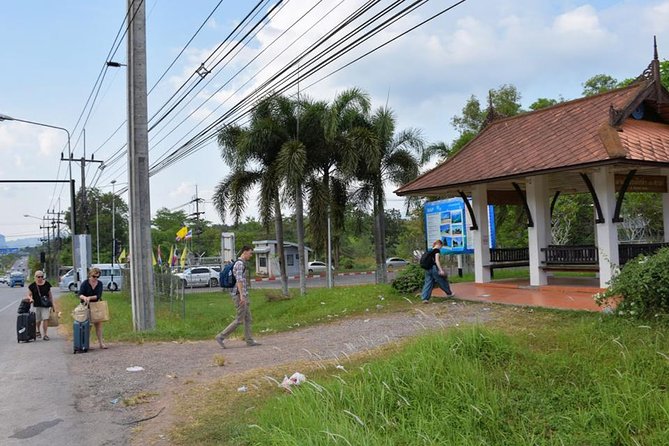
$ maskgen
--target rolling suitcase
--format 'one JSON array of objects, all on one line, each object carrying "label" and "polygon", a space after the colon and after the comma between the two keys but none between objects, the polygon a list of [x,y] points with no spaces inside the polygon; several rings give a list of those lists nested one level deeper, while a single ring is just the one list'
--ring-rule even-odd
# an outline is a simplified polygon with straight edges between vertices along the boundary
[{"label": "rolling suitcase", "polygon": [[90,322],[91,321],[87,320],[83,322],[74,321],[73,330],[73,354],[87,352],[89,349],[90,325]]},{"label": "rolling suitcase", "polygon": [[27,313],[22,313],[18,314],[17,319],[17,342],[28,342],[36,340],[36,318],[34,312],[29,312]]}]

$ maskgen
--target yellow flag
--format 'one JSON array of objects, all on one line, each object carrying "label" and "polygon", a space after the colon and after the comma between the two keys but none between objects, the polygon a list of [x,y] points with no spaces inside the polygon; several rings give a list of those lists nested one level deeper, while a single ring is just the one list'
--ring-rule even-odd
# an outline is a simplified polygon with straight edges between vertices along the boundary
[{"label": "yellow flag", "polygon": [[183,269],[184,268],[186,263],[187,257],[187,250],[186,246],[184,246],[181,257],[180,258],[180,265]]},{"label": "yellow flag", "polygon": [[126,251],[124,247],[118,257],[118,262],[123,264],[126,258]]},{"label": "yellow flag", "polygon": [[176,240],[179,241],[183,239],[184,239],[188,232],[188,228],[185,226],[184,225],[176,234]]},{"label": "yellow flag", "polygon": [[174,245],[172,245],[170,251],[168,261],[167,263],[169,267],[174,266],[173,264],[174,252]]},{"label": "yellow flag", "polygon": [[155,255],[152,250],[152,266],[156,266],[157,265],[157,261]]}]

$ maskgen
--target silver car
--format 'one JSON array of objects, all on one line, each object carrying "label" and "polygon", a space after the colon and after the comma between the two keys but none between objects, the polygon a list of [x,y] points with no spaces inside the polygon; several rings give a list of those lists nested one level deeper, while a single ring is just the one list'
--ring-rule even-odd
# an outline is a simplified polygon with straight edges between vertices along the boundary
[{"label": "silver car", "polygon": [[186,269],[182,272],[174,274],[180,281],[183,287],[205,287],[203,286],[216,287],[219,285],[219,272],[210,267],[200,266],[194,266]]},{"label": "silver car", "polygon": [[387,270],[398,269],[407,266],[409,262],[407,260],[397,257],[391,257],[386,259],[386,266]]}]

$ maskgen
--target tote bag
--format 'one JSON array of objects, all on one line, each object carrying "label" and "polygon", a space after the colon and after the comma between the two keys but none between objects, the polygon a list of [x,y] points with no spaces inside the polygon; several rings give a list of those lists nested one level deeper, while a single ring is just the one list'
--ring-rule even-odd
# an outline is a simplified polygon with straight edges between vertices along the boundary
[{"label": "tote bag", "polygon": [[96,301],[89,303],[90,313],[90,318],[92,323],[98,322],[109,321],[109,312],[108,308],[107,301]]}]

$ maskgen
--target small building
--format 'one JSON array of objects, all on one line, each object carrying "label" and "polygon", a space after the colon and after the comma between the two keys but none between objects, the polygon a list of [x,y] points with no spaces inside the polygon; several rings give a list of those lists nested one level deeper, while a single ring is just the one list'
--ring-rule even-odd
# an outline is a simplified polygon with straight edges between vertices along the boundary
[{"label": "small building", "polygon": [[[253,241],[255,258],[256,274],[264,276],[273,277],[280,276],[280,269],[277,252],[278,244],[276,240],[262,240],[260,241]],[[299,274],[299,265],[300,257],[297,243],[288,242],[284,242],[284,252],[286,260],[286,270],[288,276]],[[301,257],[306,267],[311,249],[305,246],[303,255]]]}]

